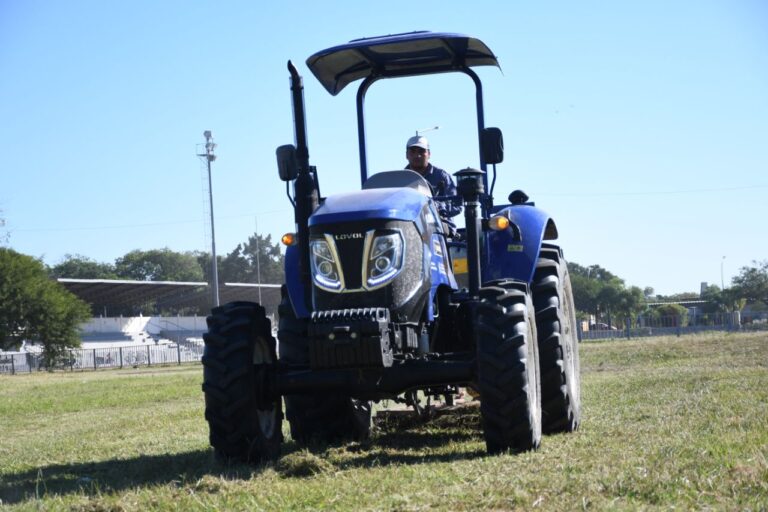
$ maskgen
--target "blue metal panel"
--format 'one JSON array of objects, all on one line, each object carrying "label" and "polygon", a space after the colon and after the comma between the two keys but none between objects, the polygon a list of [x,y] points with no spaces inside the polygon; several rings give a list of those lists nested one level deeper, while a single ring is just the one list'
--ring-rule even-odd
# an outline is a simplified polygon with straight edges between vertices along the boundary
[{"label": "blue metal panel", "polygon": [[445,244],[444,239],[441,235],[435,234],[432,237],[432,247],[430,248],[431,258],[430,270],[431,272],[432,288],[436,288],[440,285],[447,285],[454,289],[459,289],[453,274],[453,270],[451,266],[447,248]]},{"label": "blue metal panel", "polygon": [[370,189],[349,193],[339,194],[328,197],[309,219],[309,225],[313,226],[322,224],[365,220],[370,219],[382,219],[412,221],[418,217],[424,205],[430,199],[414,189],[402,188],[383,188],[381,189]]},{"label": "blue metal panel", "polygon": [[505,214],[509,217],[511,222],[519,228],[520,238],[516,238],[514,232],[511,228],[504,231],[492,231],[487,234],[488,247],[483,268],[483,281],[508,278],[512,278],[526,282],[531,283],[535,269],[545,230],[549,217],[543,210],[530,205],[518,205],[503,208],[496,214]]},{"label": "blue metal panel", "polygon": [[300,252],[298,246],[295,245],[287,247],[284,260],[284,267],[287,287],[290,300],[297,318],[309,318],[310,314],[305,305],[305,296],[309,291],[305,290],[300,277],[299,268]]},{"label": "blue metal panel", "polygon": [[429,322],[434,320],[434,313],[433,308],[434,300],[438,287],[447,285],[455,290],[459,288],[451,267],[447,248],[445,244],[444,239],[441,235],[433,234],[430,247],[425,244],[424,251],[426,263],[429,267],[425,270],[429,273],[431,280],[430,300],[427,313]]}]

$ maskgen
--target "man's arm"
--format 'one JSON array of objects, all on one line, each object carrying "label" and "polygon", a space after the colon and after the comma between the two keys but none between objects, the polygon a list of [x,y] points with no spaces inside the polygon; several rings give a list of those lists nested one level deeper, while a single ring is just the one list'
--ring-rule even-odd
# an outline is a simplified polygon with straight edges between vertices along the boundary
[{"label": "man's arm", "polygon": [[[439,195],[446,196],[454,196],[458,194],[457,189],[450,174],[443,170],[442,173],[441,187],[439,187]],[[462,210],[461,206],[456,206],[449,202],[440,202],[439,204],[440,214],[446,217],[453,217],[459,214]]]}]

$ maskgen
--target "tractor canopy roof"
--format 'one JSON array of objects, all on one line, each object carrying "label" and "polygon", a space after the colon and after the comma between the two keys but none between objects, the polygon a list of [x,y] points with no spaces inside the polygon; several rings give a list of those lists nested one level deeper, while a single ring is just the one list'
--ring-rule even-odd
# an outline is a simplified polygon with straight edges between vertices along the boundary
[{"label": "tractor canopy roof", "polygon": [[307,59],[307,66],[330,94],[335,95],[353,81],[370,77],[391,77],[410,76],[457,71],[475,66],[499,66],[496,57],[486,45],[478,39],[461,34],[422,31],[409,33],[359,39],[315,53]]}]

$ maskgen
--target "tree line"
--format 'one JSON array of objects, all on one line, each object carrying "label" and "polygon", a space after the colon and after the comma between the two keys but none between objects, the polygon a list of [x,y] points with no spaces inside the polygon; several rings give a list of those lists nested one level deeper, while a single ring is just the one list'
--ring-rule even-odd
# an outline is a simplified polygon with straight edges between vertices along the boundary
[{"label": "tree line", "polygon": [[673,315],[678,316],[687,314],[687,309],[681,305],[669,304],[648,308],[648,302],[671,302],[690,300],[703,300],[702,313],[708,314],[741,311],[748,303],[764,310],[768,305],[768,260],[760,262],[753,261],[753,265],[742,267],[737,275],[732,279],[731,286],[724,289],[711,284],[699,293],[687,292],[667,296],[655,295],[652,287],[642,289],[636,286],[627,286],[623,280],[597,264],[585,267],[575,263],[568,264],[577,312],[581,320],[592,318],[613,326],[627,317],[634,318],[641,314],[649,318]]},{"label": "tree line", "polygon": [[[19,253],[9,248],[0,247],[0,350],[18,349],[25,340],[42,342],[44,349],[43,357],[48,365],[62,355],[66,348],[80,346],[78,326],[91,318],[92,312],[90,306],[56,282],[56,278],[189,282],[210,282],[212,269],[210,253],[200,252],[177,252],[169,249],[133,250],[111,263],[99,262],[82,255],[66,255],[62,261],[50,267],[39,259]],[[271,237],[254,234],[226,255],[216,257],[220,282],[280,283],[284,282],[283,259],[279,244],[272,242]]]},{"label": "tree line", "polygon": [[[49,275],[53,278],[96,279],[118,279],[148,281],[210,282],[212,269],[210,253],[198,251],[177,252],[165,248],[144,251],[134,250],[117,259],[112,263],[97,262],[83,255],[66,255],[62,261],[49,268]],[[230,282],[267,283],[278,284],[284,282],[283,257],[279,243],[272,243],[271,235],[263,236],[255,233],[225,256],[217,256],[219,282]]]},{"label": "tree line", "polygon": [[[46,357],[54,357],[66,348],[79,346],[78,325],[88,320],[91,315],[89,306],[58,284],[56,278],[157,281],[211,282],[211,254],[202,252],[178,252],[168,249],[134,250],[110,263],[98,262],[81,255],[68,255],[60,262],[50,267],[37,259],[0,246],[0,350],[17,349],[23,340],[35,340],[43,342]],[[594,319],[612,324],[626,317],[683,314],[686,310],[680,306],[670,305],[648,309],[648,302],[702,299],[708,301],[703,306],[705,312],[723,312],[740,310],[748,303],[764,308],[768,307],[768,260],[741,268],[729,287],[723,290],[716,286],[710,286],[701,293],[684,293],[668,296],[654,295],[653,289],[626,285],[624,280],[598,265],[583,266],[577,263],[568,263],[577,314],[580,320]],[[273,243],[270,235],[264,236],[254,233],[248,240],[217,260],[220,282],[235,282],[280,284],[284,282],[283,257],[279,243]]]}]

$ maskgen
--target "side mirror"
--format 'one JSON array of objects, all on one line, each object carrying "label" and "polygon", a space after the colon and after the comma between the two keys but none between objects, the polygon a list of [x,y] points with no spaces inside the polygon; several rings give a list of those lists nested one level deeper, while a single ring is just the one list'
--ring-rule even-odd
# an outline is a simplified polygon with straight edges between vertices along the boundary
[{"label": "side mirror", "polygon": [[281,146],[276,149],[276,153],[279,175],[280,179],[283,181],[290,181],[294,179],[298,176],[298,164],[297,151],[295,146],[291,144]]},{"label": "side mirror", "polygon": [[503,162],[504,150],[502,131],[498,128],[490,127],[483,130],[481,140],[481,148],[484,160],[488,164],[497,164]]},{"label": "side mirror", "polygon": [[524,204],[528,201],[529,197],[526,193],[519,189],[512,192],[508,197],[509,202],[514,205],[519,205]]}]

